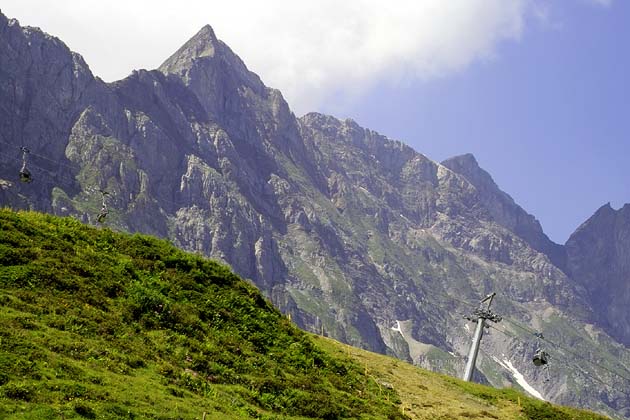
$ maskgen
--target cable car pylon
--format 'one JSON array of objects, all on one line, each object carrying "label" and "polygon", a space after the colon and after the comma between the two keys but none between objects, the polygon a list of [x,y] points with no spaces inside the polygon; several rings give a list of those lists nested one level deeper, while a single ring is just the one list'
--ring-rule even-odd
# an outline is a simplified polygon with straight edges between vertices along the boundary
[{"label": "cable car pylon", "polygon": [[23,146],[20,149],[22,153],[22,165],[19,174],[20,181],[24,183],[29,183],[33,181],[32,176],[30,172],[27,167],[27,157],[30,152],[30,150]]},{"label": "cable car pylon", "polygon": [[97,216],[97,222],[103,224],[109,212],[106,202],[106,196],[110,196],[110,193],[102,189],[98,191],[101,193],[102,202],[102,206],[100,211],[98,215]]},{"label": "cable car pylon", "polygon": [[[501,321],[502,317],[491,311],[490,307],[493,299],[496,293],[491,293],[481,300],[478,308],[473,312],[472,316],[466,317],[469,321],[477,323],[476,329],[468,356],[468,358],[463,377],[463,381],[471,381],[475,366],[480,344],[483,334],[484,327],[487,327],[484,322],[487,320],[497,323]],[[486,307],[483,306],[487,302]]]}]

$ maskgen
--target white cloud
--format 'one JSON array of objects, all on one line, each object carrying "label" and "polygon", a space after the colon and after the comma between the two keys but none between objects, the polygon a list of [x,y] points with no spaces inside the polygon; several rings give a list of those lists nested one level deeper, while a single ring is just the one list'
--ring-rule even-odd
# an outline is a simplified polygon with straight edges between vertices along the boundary
[{"label": "white cloud", "polygon": [[[463,69],[475,60],[491,57],[497,44],[506,39],[518,39],[533,0],[399,0],[390,3],[373,0],[336,1],[322,0],[311,2],[288,0],[259,1],[249,0],[216,1],[112,0],[105,2],[73,0],[4,0],[3,13],[20,19],[22,24],[37,26],[65,41],[72,49],[82,54],[95,73],[108,81],[125,77],[133,68],[155,68],[203,25],[209,22],[219,36],[269,85],[280,89],[298,114],[316,108],[327,100],[352,97],[381,82],[399,83],[411,80],[441,77]],[[610,0],[590,0],[604,3]]]}]

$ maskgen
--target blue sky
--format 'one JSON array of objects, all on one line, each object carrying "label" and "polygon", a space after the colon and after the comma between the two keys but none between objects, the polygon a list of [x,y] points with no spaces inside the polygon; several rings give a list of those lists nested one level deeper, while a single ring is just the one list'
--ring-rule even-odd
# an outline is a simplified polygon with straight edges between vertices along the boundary
[{"label": "blue sky", "polygon": [[520,39],[503,41],[490,59],[480,60],[449,76],[427,81],[419,81],[396,87],[384,84],[374,87],[358,101],[342,110],[332,105],[324,111],[351,117],[361,124],[394,138],[401,139],[429,157],[439,161],[455,155],[471,152],[502,189],[507,192],[523,207],[538,218],[552,240],[563,243],[573,231],[602,205],[610,201],[615,209],[630,201],[630,1],[616,1],[608,7],[597,7],[583,2],[558,2],[549,10],[551,22],[540,21],[530,22]]},{"label": "blue sky", "polygon": [[616,208],[630,201],[630,177],[628,168],[630,145],[630,1],[622,0],[399,0],[388,5],[379,0],[297,2],[293,0],[178,0],[111,0],[104,2],[77,0],[3,0],[1,12],[25,25],[37,26],[63,40],[71,49],[83,55],[93,72],[107,81],[119,80],[139,68],[154,69],[206,23],[212,25],[218,37],[227,43],[268,86],[279,88],[297,115],[316,110],[343,118],[350,117],[364,126],[405,142],[436,161],[460,154],[471,152],[502,189],[540,220],[549,238],[561,243],[599,207],[609,201]]}]

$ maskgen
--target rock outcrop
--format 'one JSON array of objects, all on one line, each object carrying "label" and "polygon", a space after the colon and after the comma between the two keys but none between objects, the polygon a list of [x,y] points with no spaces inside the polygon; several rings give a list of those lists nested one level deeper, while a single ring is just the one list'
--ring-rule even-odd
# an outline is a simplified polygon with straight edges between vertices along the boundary
[{"label": "rock outcrop", "polygon": [[566,244],[568,259],[568,270],[572,279],[586,289],[599,323],[611,335],[627,346],[630,346],[630,203],[615,211],[609,203],[599,209],[571,235]]},{"label": "rock outcrop", "polygon": [[537,219],[518,206],[508,194],[500,190],[490,175],[480,167],[472,154],[466,154],[448,159],[442,162],[442,165],[463,176],[476,188],[480,196],[481,201],[495,222],[508,229],[524,240],[532,248],[548,256],[555,266],[562,269],[566,266],[566,255],[563,247],[551,241],[544,233],[540,224]]}]

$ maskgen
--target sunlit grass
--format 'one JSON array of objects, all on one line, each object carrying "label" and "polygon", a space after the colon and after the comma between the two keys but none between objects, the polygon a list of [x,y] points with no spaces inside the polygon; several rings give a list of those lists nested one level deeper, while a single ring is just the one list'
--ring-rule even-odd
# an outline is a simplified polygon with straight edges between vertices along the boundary
[{"label": "sunlit grass", "polygon": [[404,418],[389,395],[381,395],[374,380],[365,380],[358,364],[335,358],[318,348],[309,336],[295,327],[253,287],[216,262],[182,252],[165,241],[142,235],[126,235],[88,227],[72,219],[0,210],[0,419],[121,418],[188,419],[201,418],[205,411],[210,419],[254,418],[267,419],[337,418],[388,419]]},{"label": "sunlit grass", "polygon": [[566,407],[556,406],[524,395],[512,389],[496,389],[486,386],[462,381],[458,379],[424,370],[394,358],[354,348],[324,337],[315,337],[316,344],[334,356],[349,358],[362,366],[366,374],[380,384],[383,391],[391,386],[399,397],[401,410],[412,419],[450,419],[455,420],[478,419],[577,420],[602,420],[607,418],[593,413]]}]

